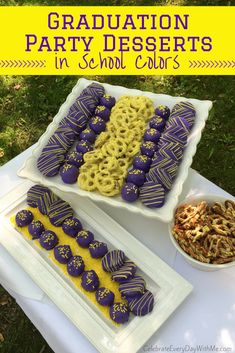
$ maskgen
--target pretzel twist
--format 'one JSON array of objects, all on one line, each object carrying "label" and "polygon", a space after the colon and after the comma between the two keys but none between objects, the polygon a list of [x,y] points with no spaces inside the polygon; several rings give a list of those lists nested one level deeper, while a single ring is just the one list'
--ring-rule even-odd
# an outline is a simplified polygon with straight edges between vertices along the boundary
[{"label": "pretzel twist", "polygon": [[173,234],[175,238],[184,251],[194,258],[202,262],[209,263],[220,264],[235,260],[235,204],[232,200],[227,200],[222,204],[217,202],[210,206],[204,201],[201,202],[194,206],[192,205],[182,205],[176,210],[175,217],[175,224],[173,230]]}]

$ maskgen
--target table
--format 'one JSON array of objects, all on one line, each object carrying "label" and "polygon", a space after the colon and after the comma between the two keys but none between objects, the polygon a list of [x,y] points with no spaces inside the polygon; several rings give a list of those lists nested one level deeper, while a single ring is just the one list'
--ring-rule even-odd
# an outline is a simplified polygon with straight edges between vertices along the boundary
[{"label": "table", "polygon": [[[235,272],[233,268],[212,272],[203,272],[193,268],[176,252],[167,235],[167,226],[156,221],[115,208],[111,209],[103,203],[98,203],[100,207],[165,261],[186,279],[194,285],[194,292],[169,319],[153,337],[142,347],[141,352],[159,352],[164,349],[169,352],[182,352],[213,351],[217,348],[222,352],[235,352]],[[92,353],[97,351],[94,347],[85,337],[32,281],[0,244],[0,282],[5,288],[16,300],[25,313],[41,333],[55,353]],[[15,173],[32,151],[33,146],[0,168],[0,198],[23,181]],[[191,169],[185,185],[181,200],[190,192],[203,192],[231,196],[221,189]],[[27,284],[27,288],[19,288],[18,283],[22,280]],[[10,267],[12,271],[5,271]],[[17,270],[17,276],[13,275]]]}]

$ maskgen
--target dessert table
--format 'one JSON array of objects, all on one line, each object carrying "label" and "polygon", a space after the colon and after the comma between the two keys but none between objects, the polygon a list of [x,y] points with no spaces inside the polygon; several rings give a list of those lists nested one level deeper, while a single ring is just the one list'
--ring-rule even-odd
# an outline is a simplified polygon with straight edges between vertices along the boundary
[{"label": "dessert table", "polygon": [[[235,272],[234,267],[213,272],[203,272],[193,268],[178,254],[170,241],[168,234],[167,225],[155,220],[131,213],[123,209],[113,208],[102,203],[96,204],[160,257],[194,286],[193,292],[187,299],[167,321],[142,348],[141,352],[157,352],[162,350],[170,352],[185,352],[210,351],[231,352],[235,351]],[[51,301],[20,267],[1,245],[1,233],[0,235],[0,283],[16,300],[25,313],[41,333],[55,353],[66,353],[93,352],[97,351],[87,339]],[[0,213],[2,208],[1,197],[23,182],[16,173],[23,162],[32,152],[33,146],[0,168]],[[188,194],[201,194],[206,193],[224,195],[231,199],[233,197],[200,175],[191,168],[180,199],[181,201]]]}]

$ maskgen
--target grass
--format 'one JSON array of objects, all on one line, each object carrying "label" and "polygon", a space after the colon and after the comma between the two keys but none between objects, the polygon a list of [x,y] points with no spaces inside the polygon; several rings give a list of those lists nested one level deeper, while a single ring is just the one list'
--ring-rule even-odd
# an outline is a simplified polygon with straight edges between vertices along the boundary
[{"label": "grass", "polygon": [[[101,76],[92,78],[112,84],[119,84],[129,87],[180,96],[186,96],[201,99],[209,99],[213,101],[214,107],[207,123],[192,166],[204,176],[234,195],[235,189],[234,181],[235,149],[235,119],[234,115],[235,109],[235,76],[168,76],[164,77],[132,76]],[[0,78],[0,157],[0,164],[3,164],[37,141],[39,137],[53,118],[57,111],[76,82],[79,77],[69,76],[6,76]],[[0,352],[5,353],[48,353],[52,352],[46,343],[20,309],[5,291],[0,288],[0,331],[5,339],[0,345]],[[9,298],[9,302],[1,306],[1,296]]]},{"label": "grass", "polygon": [[[169,76],[163,77],[153,76],[107,76],[93,77],[98,80],[130,87],[178,96],[192,97],[200,99],[209,99],[213,101],[214,107],[206,126],[192,166],[204,176],[229,192],[234,194],[234,171],[232,167],[235,163],[234,157],[235,133],[235,121],[234,117],[235,105],[235,76]],[[0,164],[3,164],[36,142],[51,121],[68,94],[77,81],[78,76],[1,76],[0,81],[0,145],[1,151]]]},{"label": "grass", "polygon": [[11,297],[7,293],[2,287],[0,287],[0,349],[1,353],[54,353],[42,338],[40,334]]},{"label": "grass", "polygon": [[[212,100],[214,105],[195,156],[192,167],[204,176],[229,192],[235,194],[235,188],[234,182],[235,148],[235,76],[167,76],[163,77],[131,76],[101,76],[92,78],[100,81],[166,94]],[[51,121],[79,77],[68,76],[0,76],[0,166],[5,163],[37,141],[39,137]],[[0,286],[0,353],[52,353],[50,348],[22,311],[4,289]],[[110,1],[98,0],[41,0],[0,0],[0,6],[17,5],[80,5],[153,5],[227,5],[231,5],[231,1],[215,0],[168,0],[150,1],[114,0]]]}]

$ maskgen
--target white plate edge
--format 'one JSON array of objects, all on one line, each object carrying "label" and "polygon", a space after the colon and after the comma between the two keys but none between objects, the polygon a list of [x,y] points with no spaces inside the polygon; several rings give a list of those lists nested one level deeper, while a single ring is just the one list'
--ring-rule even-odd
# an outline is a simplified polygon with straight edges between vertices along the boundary
[{"label": "white plate edge", "polygon": [[[146,337],[150,338],[173,311],[177,309],[177,307],[188,295],[192,289],[192,285],[181,276],[178,274],[166,264],[161,259],[145,246],[138,240],[136,239],[128,232],[116,223],[111,217],[106,214],[100,209],[95,205],[93,205],[95,209],[99,210],[99,212],[105,216],[109,222],[113,222],[116,226],[118,228],[125,233],[125,237],[129,235],[130,239],[136,243],[137,247],[139,246],[143,249],[148,252],[148,257],[156,258],[161,268],[163,265],[163,271],[159,271],[159,278],[161,273],[165,271],[168,275],[170,273],[174,276],[170,280],[172,285],[172,280],[176,288],[174,287],[168,299],[169,301],[172,293],[178,293],[178,300],[179,304],[173,307],[167,312],[164,311],[162,321],[157,319],[156,320],[157,325],[156,330],[149,332],[149,330],[145,333]],[[19,204],[18,200],[21,200],[22,203],[22,193],[19,199],[12,201],[10,193],[15,196],[15,190],[19,191],[21,186],[21,185],[13,189],[6,197],[6,201],[9,203],[5,206],[8,213],[10,208],[16,207],[16,204]],[[96,347],[100,349],[100,346],[97,346],[97,343],[93,341],[91,337],[79,326],[79,328],[93,343]],[[141,348],[145,342],[135,342],[136,350]],[[126,350],[120,344],[120,340],[118,346],[118,352],[125,352]],[[23,182],[23,188],[25,193],[27,187],[27,183]],[[140,326],[144,325],[145,321],[143,318]],[[151,319],[151,314],[146,317],[148,321],[150,317]],[[132,331],[135,332],[139,330],[138,327]],[[1,218],[2,218],[6,212],[1,213]],[[76,324],[76,320],[73,318],[71,318],[74,323],[74,319]],[[28,272],[28,268],[28,267],[24,269]],[[56,304],[61,309],[60,305],[56,303]],[[126,339],[123,344],[124,346],[126,343]],[[12,255],[15,259],[15,255],[14,253]],[[174,300],[174,304],[178,301]],[[125,338],[123,337],[119,337],[120,339]],[[88,200],[90,205],[92,203]],[[47,292],[47,288],[44,291],[43,291]],[[67,317],[68,315],[67,311],[66,313]],[[4,202],[4,197],[2,201]],[[139,331],[143,330],[143,328]],[[40,254],[37,255],[40,256]]]}]

